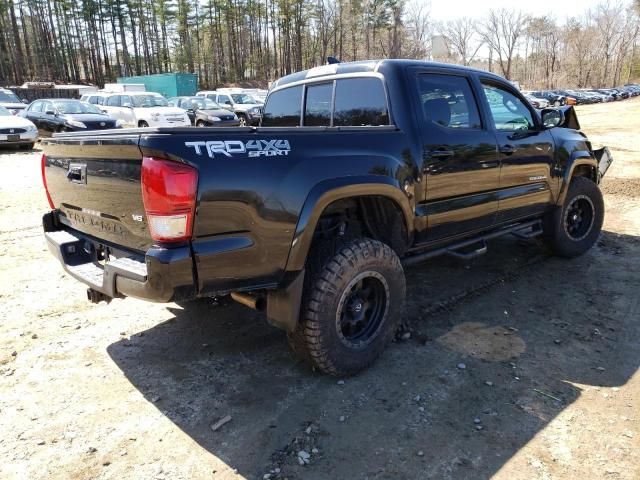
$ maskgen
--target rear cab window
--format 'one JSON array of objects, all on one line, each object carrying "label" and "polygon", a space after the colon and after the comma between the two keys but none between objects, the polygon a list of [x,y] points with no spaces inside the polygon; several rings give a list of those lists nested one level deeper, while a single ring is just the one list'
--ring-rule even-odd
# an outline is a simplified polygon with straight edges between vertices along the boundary
[{"label": "rear cab window", "polygon": [[441,127],[456,129],[477,129],[482,128],[478,108],[467,78],[463,76],[435,73],[427,73],[418,75],[419,98],[422,104],[422,111],[427,122],[433,123]]},{"label": "rear cab window", "polygon": [[339,78],[329,81],[322,81],[289,87],[270,93],[265,106],[261,125],[267,127],[320,126],[352,126],[356,127],[387,126],[390,122],[385,89],[382,80],[377,77],[355,77],[353,78]]}]

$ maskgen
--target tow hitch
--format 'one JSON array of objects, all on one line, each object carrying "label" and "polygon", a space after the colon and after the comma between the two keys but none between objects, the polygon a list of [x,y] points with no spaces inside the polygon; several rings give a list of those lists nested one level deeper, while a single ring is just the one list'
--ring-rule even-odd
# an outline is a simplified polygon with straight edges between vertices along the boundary
[{"label": "tow hitch", "polygon": [[87,295],[88,299],[91,303],[95,303],[97,304],[101,302],[101,301],[105,301],[108,305],[113,298],[98,291],[90,288],[88,288],[87,291]]}]

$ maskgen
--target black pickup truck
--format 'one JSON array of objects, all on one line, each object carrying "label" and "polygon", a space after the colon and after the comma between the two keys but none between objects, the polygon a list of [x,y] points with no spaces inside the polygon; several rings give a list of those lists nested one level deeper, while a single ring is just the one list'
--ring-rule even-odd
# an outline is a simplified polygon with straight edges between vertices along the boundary
[{"label": "black pickup truck", "polygon": [[404,267],[443,253],[467,260],[486,251],[486,240],[506,234],[539,239],[552,253],[570,258],[583,253],[595,243],[603,223],[604,207],[599,182],[612,160],[606,148],[595,150],[580,128],[573,108],[534,110],[512,84],[493,74],[468,68],[415,61],[385,60],[326,65],[278,79],[268,95],[260,128],[159,128],[60,134],[43,141],[42,175],[51,209],[42,219],[48,246],[68,273],[89,286],[88,298],[95,302],[129,296],[157,302],[181,301],[201,297],[227,295],[248,306],[265,311],[269,322],[287,331],[293,349],[322,371],[338,375],[353,374],[374,361],[394,335],[405,295]]}]

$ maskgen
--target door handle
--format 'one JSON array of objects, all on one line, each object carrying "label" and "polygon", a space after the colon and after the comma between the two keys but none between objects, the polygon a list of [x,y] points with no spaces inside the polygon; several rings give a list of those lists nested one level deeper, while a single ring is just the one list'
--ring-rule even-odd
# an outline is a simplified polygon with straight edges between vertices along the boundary
[{"label": "door handle", "polygon": [[505,155],[510,155],[516,152],[517,151],[517,147],[516,146],[507,144],[508,145],[504,145],[499,148],[500,153],[507,154]]},{"label": "door handle", "polygon": [[430,157],[433,158],[441,159],[448,158],[454,156],[454,152],[451,150],[434,150],[429,152]]}]

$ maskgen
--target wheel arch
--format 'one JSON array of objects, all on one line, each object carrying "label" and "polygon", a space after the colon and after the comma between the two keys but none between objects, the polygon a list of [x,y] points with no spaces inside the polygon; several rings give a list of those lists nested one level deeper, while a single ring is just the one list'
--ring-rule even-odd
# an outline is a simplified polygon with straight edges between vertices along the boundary
[{"label": "wheel arch", "polygon": [[571,156],[568,164],[563,175],[562,183],[558,197],[557,205],[562,205],[564,204],[571,180],[575,177],[584,177],[588,178],[597,184],[598,182],[598,178],[597,161],[589,151],[574,151]]},{"label": "wheel arch", "polygon": [[402,191],[394,179],[381,176],[369,175],[367,176],[347,177],[328,180],[319,183],[310,192],[303,206],[294,235],[286,267],[287,271],[296,271],[304,268],[318,222],[327,208],[339,201],[367,197],[379,197],[392,203],[401,214],[406,233],[407,243],[413,237],[413,217],[412,208],[407,194]]}]

